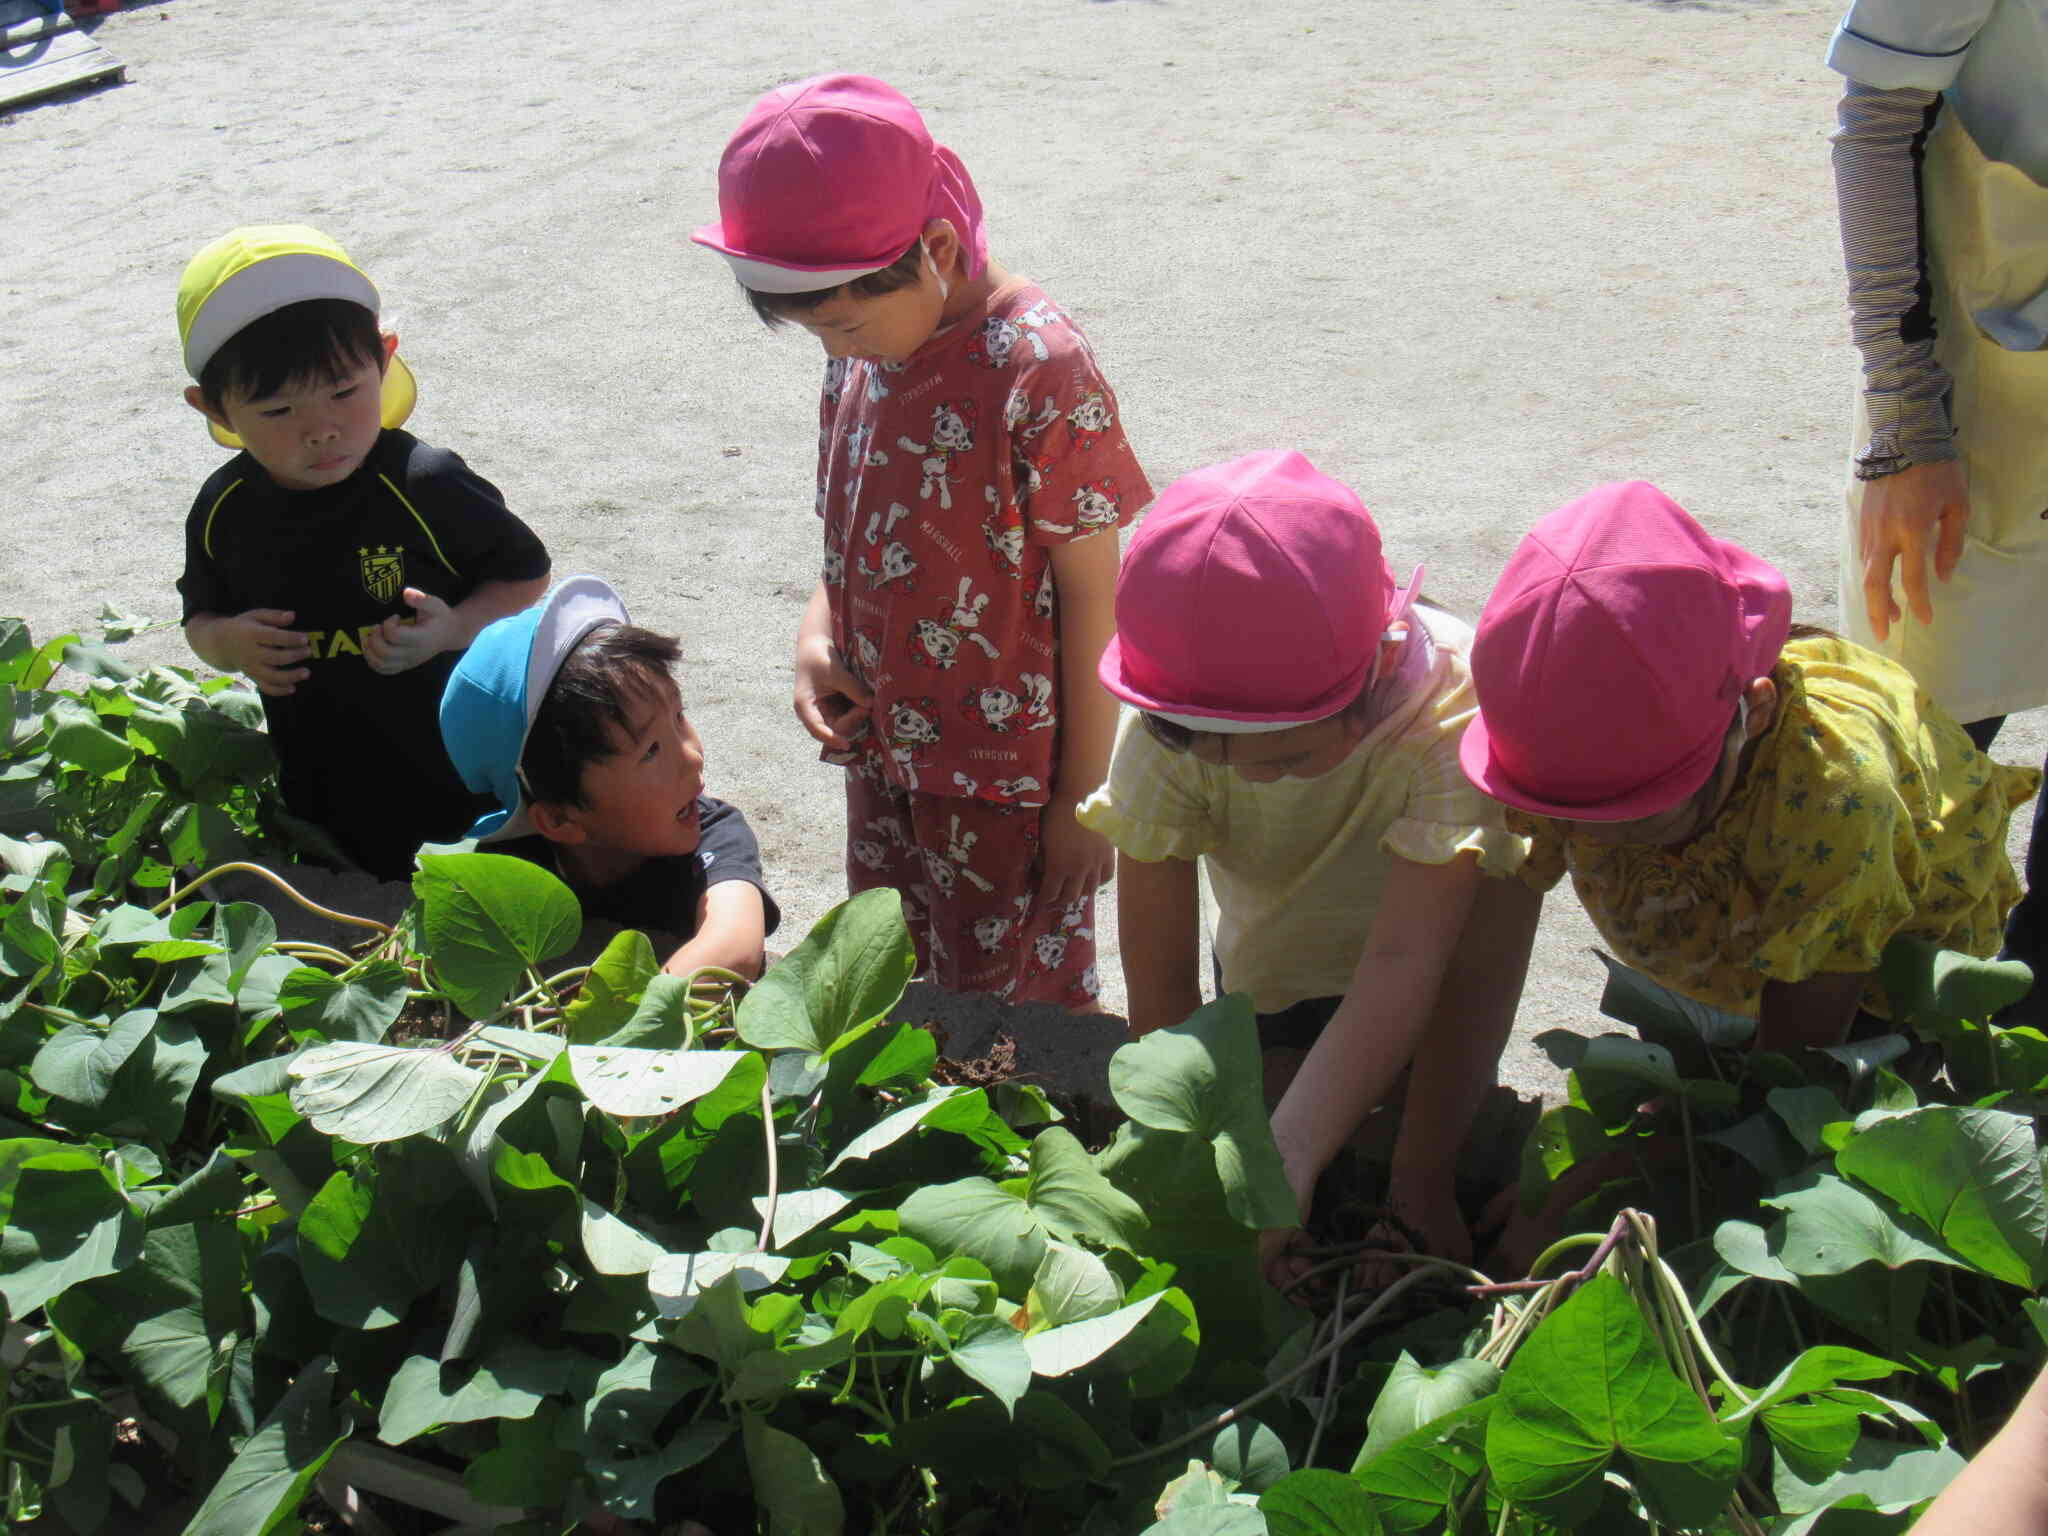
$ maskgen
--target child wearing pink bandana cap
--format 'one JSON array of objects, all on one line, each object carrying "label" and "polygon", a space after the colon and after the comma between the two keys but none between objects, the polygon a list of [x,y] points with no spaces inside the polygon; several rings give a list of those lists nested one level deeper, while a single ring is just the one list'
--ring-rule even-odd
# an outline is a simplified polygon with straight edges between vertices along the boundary
[{"label": "child wearing pink bandana cap", "polygon": [[925,972],[948,990],[1095,1008],[1094,893],[1113,868],[1109,844],[1077,823],[1073,810],[1102,778],[1115,729],[1115,705],[1095,680],[1095,663],[1111,631],[1118,528],[1151,494],[1085,336],[1044,293],[989,258],[979,196],[960,158],[934,142],[914,107],[881,80],[828,74],[761,96],[725,148],[718,175],[719,218],[692,237],[724,256],[762,319],[808,330],[826,350],[816,510],[825,524],[822,572],[797,638],[795,713],[847,776],[849,888],[899,890]]},{"label": "child wearing pink bandana cap", "polygon": [[[1455,1194],[1456,1161],[1512,1023],[1532,929],[1513,873],[1521,854],[1500,807],[1472,787],[1459,767],[1458,741],[1476,706],[1466,660],[1472,632],[1448,613],[1416,605],[1420,572],[1398,587],[1373,520],[1356,495],[1295,452],[1260,452],[1191,473],[1164,490],[1132,540],[1117,581],[1117,633],[1100,662],[1104,685],[1129,704],[1107,782],[1079,814],[1117,844],[1120,942],[1134,1032],[1177,1023],[1202,1003],[1198,959],[1202,876],[1208,877],[1219,991],[1247,994],[1257,1015],[1271,1096],[1283,1086],[1272,1127],[1304,1218],[1319,1175],[1362,1117],[1409,1067],[1387,1203],[1434,1253],[1469,1260],[1471,1243]],[[1267,1274],[1282,1285],[1298,1272],[1283,1231],[1264,1240]]]},{"label": "child wearing pink bandana cap", "polygon": [[1541,520],[1516,550],[1483,611],[1472,658],[1481,714],[1464,736],[1462,759],[1474,783],[1512,808],[1511,824],[1532,840],[1522,875],[1535,901],[1568,872],[1586,911],[1619,958],[1687,997],[1758,1020],[1757,1048],[1782,1051],[1840,1043],[1860,1008],[1886,1009],[1872,976],[1886,943],[1905,935],[1984,957],[1995,953],[2019,888],[2004,847],[2009,819],[2038,789],[2039,772],[1995,764],[1893,661],[1821,631],[1793,627],[1786,580],[1764,560],[1713,536],[1652,485],[1639,482],[1601,486]]}]

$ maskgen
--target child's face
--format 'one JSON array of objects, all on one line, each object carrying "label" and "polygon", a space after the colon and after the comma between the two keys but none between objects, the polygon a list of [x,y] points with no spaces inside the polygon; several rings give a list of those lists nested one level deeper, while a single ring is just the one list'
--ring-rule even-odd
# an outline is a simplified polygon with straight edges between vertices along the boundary
[{"label": "child's face", "polygon": [[1720,760],[1701,788],[1667,811],[1625,822],[1567,821],[1563,824],[1583,840],[1599,844],[1676,847],[1689,843],[1712,825],[1735,794],[1742,771],[1742,753],[1749,743],[1762,735],[1775,718],[1776,690],[1770,678],[1751,683],[1725,736]]},{"label": "child's face", "polygon": [[851,357],[874,362],[901,363],[918,351],[941,326],[947,291],[929,259],[921,266],[917,283],[884,295],[864,296],[845,291],[809,310],[790,317],[821,342],[828,356],[835,359]]},{"label": "child's face", "polygon": [[338,484],[358,468],[374,446],[382,429],[382,384],[386,363],[396,344],[396,336],[385,335],[383,351],[374,362],[348,363],[336,380],[321,376],[292,382],[273,395],[257,399],[228,397],[218,413],[209,408],[195,387],[187,391],[187,401],[239,437],[248,451],[279,486],[291,490],[310,490]]},{"label": "child's face", "polygon": [[582,777],[583,806],[563,813],[582,834],[574,840],[598,849],[647,857],[691,854],[697,849],[702,830],[696,802],[704,787],[704,758],[699,738],[687,718],[675,683],[665,678],[634,695],[627,730],[612,726],[608,740],[614,754],[585,766]]}]

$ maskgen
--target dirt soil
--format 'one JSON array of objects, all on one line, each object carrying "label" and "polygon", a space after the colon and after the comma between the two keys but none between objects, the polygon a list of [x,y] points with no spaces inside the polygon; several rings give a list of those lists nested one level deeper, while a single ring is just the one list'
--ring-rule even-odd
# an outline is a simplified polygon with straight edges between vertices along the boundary
[{"label": "dirt soil", "polygon": [[[388,0],[160,0],[85,23],[128,67],[127,83],[0,116],[9,187],[0,229],[0,420],[10,423],[0,607],[46,635],[89,625],[101,606],[172,616],[186,507],[220,455],[184,404],[172,309],[177,272],[195,247],[235,223],[304,219],[330,229],[377,280],[423,389],[414,429],[463,453],[549,541],[558,573],[590,571],[618,583],[641,621],[685,637],[688,706],[708,746],[713,791],[742,805],[758,829],[792,943],[842,893],[840,776],[819,764],[789,711],[789,645],[819,562],[812,496],[818,351],[805,336],[766,334],[689,230],[712,214],[718,149],[757,92],[828,67],[880,74],[906,91],[978,178],[995,252],[1060,298],[1090,331],[1154,482],[1253,448],[1293,445],[1356,486],[1381,520],[1395,565],[1425,561],[1432,595],[1474,616],[1512,545],[1533,519],[1597,481],[1642,476],[1788,571],[1803,618],[1829,624],[1852,376],[1826,145],[1839,83],[1821,64],[1836,0],[1299,0],[1277,8],[1206,0],[926,0],[919,4],[627,0],[569,9]],[[1531,1091],[1556,1084],[1530,1035],[1592,1024],[1600,980],[1588,926],[1569,899],[1550,902],[1507,1075]],[[1109,1006],[1123,1007],[1112,913],[1100,931]],[[2038,762],[2042,733],[2018,723],[1999,755]],[[146,659],[190,660],[174,630],[136,643]]]}]

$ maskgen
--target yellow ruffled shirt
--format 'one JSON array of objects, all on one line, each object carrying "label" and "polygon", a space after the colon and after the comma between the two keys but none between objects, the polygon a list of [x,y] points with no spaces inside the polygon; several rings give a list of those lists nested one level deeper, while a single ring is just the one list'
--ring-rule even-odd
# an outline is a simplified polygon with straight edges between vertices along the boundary
[{"label": "yellow ruffled shirt", "polygon": [[[1755,1016],[1765,983],[1872,970],[1889,939],[1904,934],[1984,957],[1994,954],[2020,889],[2004,847],[2009,817],[2039,789],[2040,772],[1995,764],[1890,660],[1831,636],[1789,642],[1772,672],[1780,707],[1729,801],[1706,831],[1679,848],[1603,845],[1571,835],[1557,821],[1510,812],[1510,826],[1530,837],[1522,879],[1545,891],[1567,873],[1590,918],[1619,958],[1674,990],[1726,1011]],[[1884,1013],[1882,991],[1872,984],[1863,1005]]]},{"label": "yellow ruffled shirt", "polygon": [[1260,1013],[1276,1012],[1307,998],[1342,995],[1349,987],[1394,857],[1439,865],[1471,850],[1490,874],[1511,875],[1521,858],[1521,841],[1506,830],[1503,808],[1471,786],[1457,760],[1459,739],[1477,707],[1469,675],[1470,628],[1439,609],[1414,609],[1434,643],[1434,659],[1339,767],[1315,779],[1256,783],[1160,745],[1133,710],[1125,710],[1107,781],[1079,807],[1078,819],[1135,859],[1201,859],[1209,881],[1208,915],[1225,991],[1248,991]]}]

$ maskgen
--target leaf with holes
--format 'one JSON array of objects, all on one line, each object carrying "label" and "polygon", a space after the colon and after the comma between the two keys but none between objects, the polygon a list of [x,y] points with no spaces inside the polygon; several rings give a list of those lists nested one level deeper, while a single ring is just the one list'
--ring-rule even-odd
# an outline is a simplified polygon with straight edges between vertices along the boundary
[{"label": "leaf with holes", "polygon": [[568,1048],[570,1067],[576,1082],[591,1105],[608,1114],[629,1118],[666,1115],[716,1090],[747,1056],[741,1052],[661,1050],[632,1047],[573,1045]]}]

